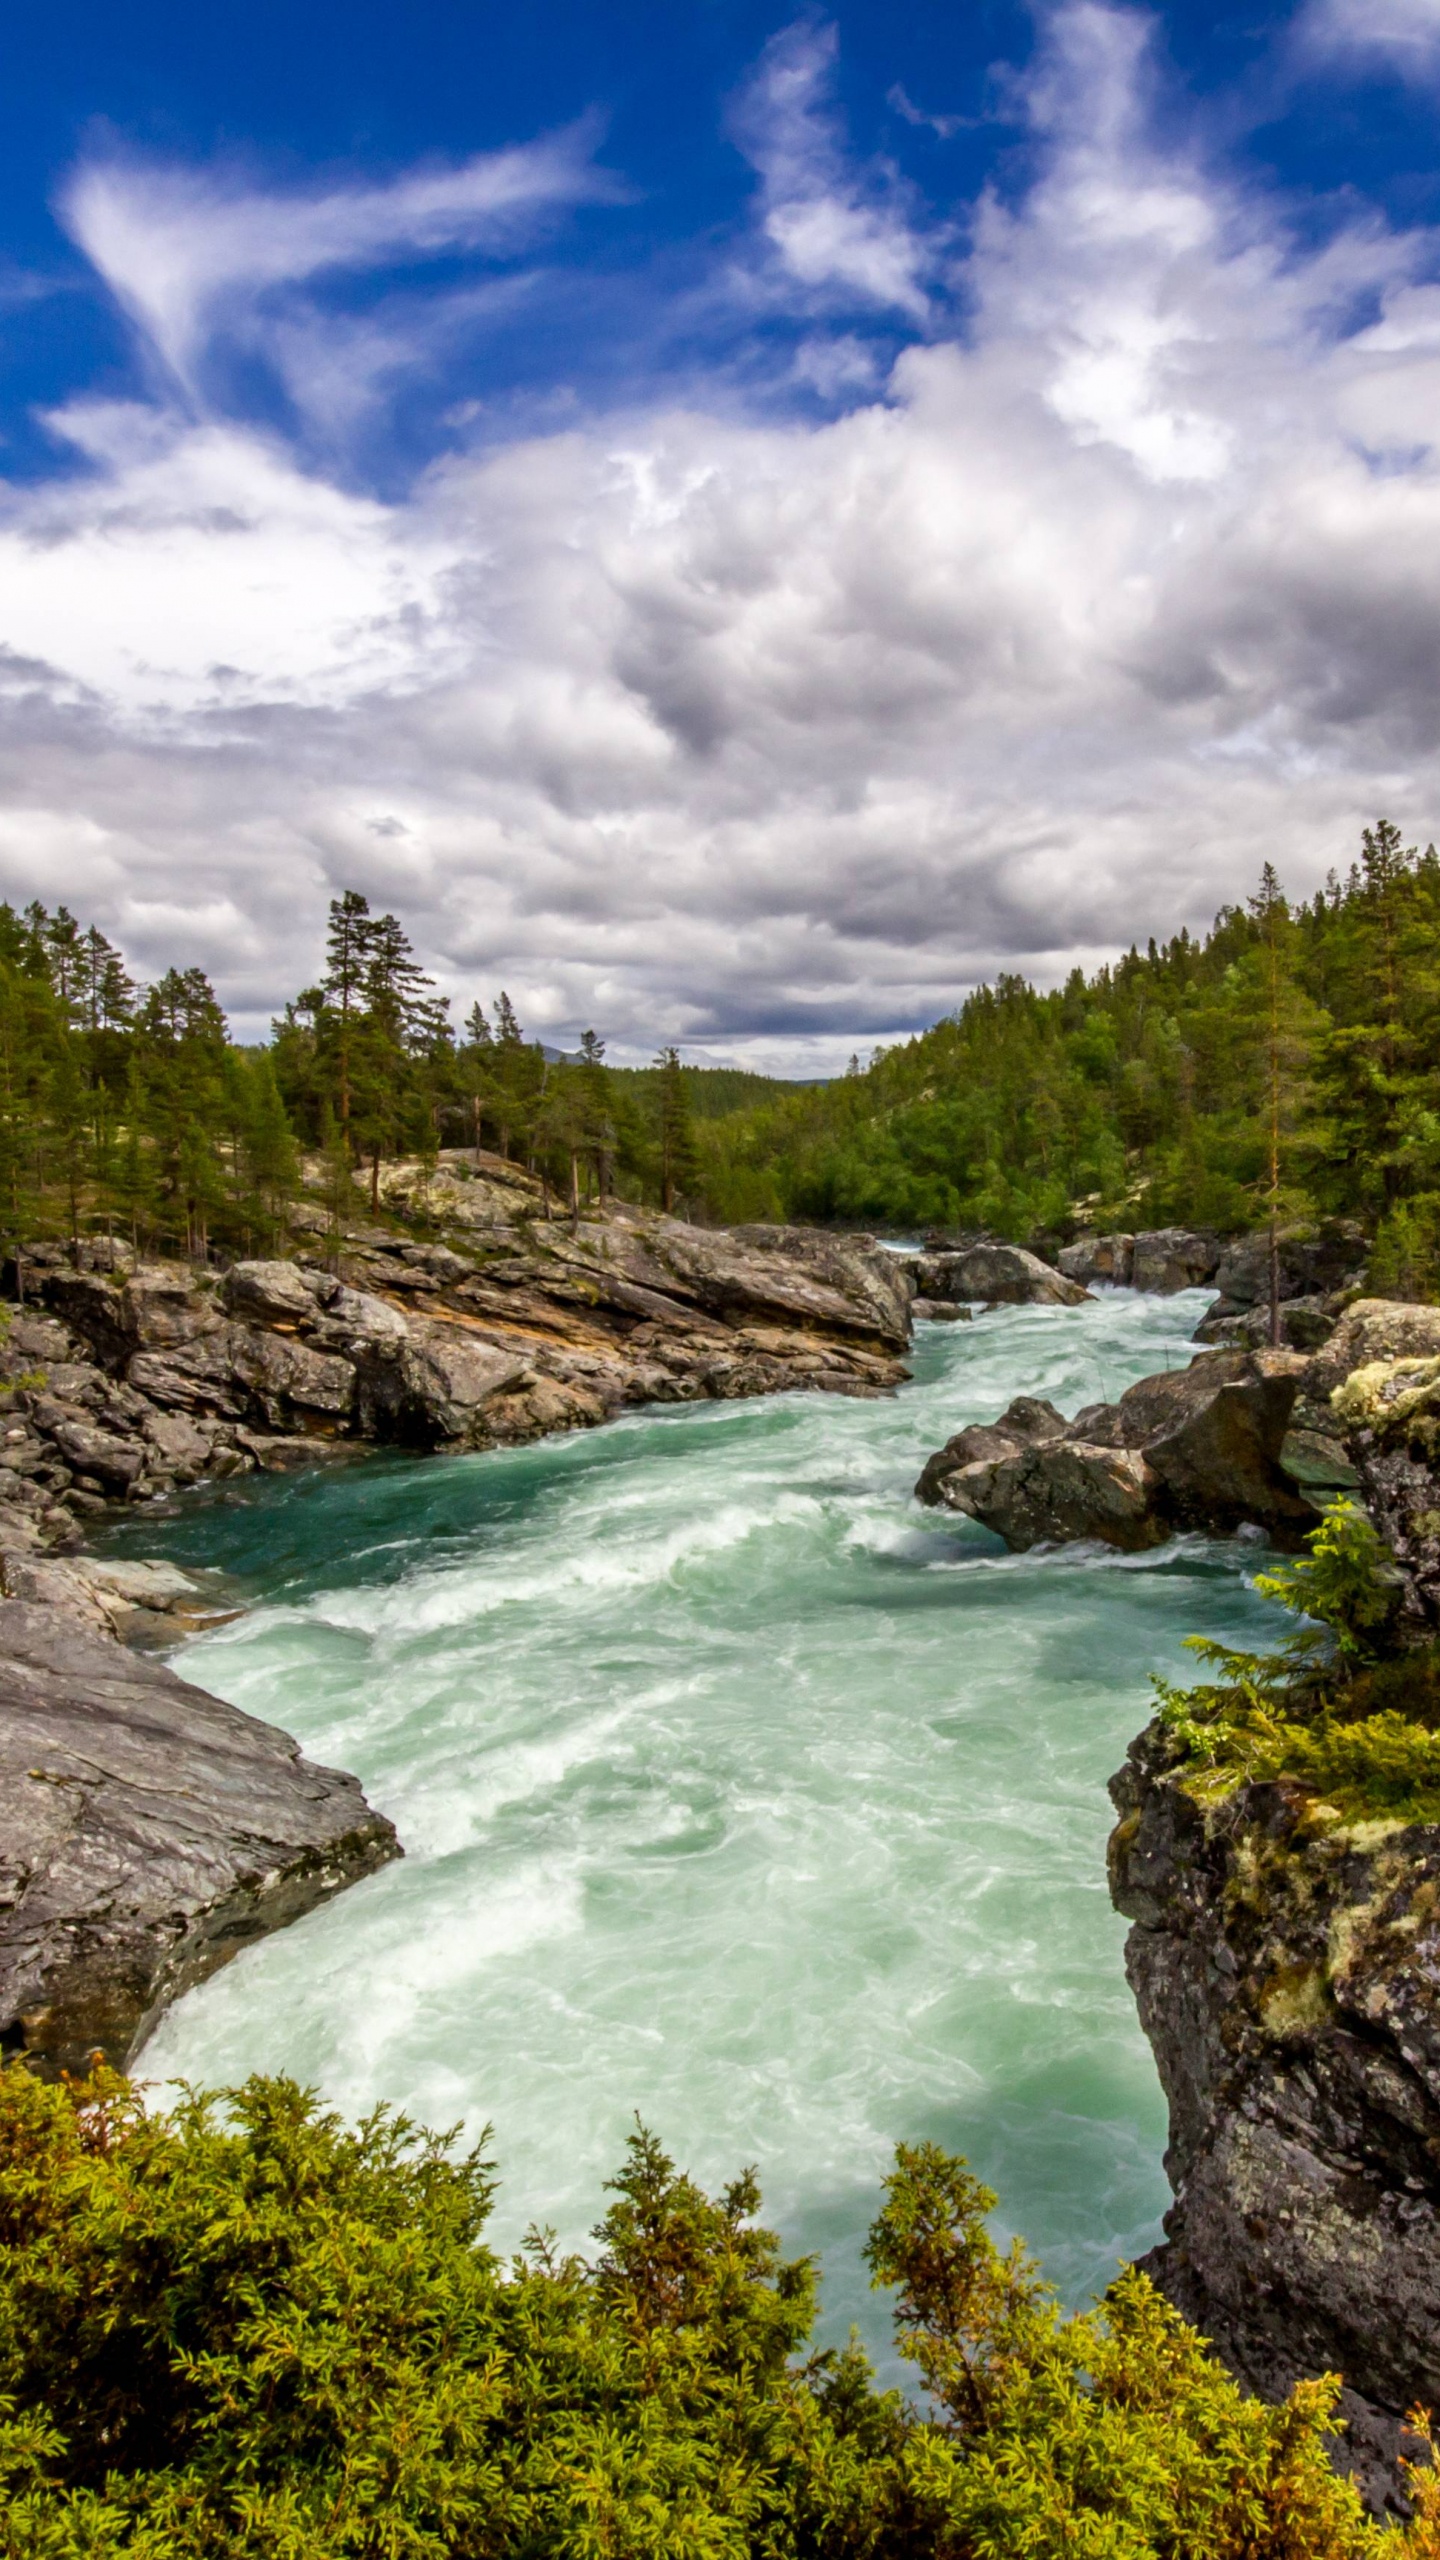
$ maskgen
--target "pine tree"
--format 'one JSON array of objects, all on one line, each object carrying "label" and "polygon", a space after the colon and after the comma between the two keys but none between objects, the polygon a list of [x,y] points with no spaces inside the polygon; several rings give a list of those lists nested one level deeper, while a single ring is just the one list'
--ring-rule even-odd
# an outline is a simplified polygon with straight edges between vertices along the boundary
[{"label": "pine tree", "polygon": [[661,1205],[664,1213],[671,1215],[677,1196],[684,1194],[694,1182],[699,1167],[688,1093],[677,1048],[670,1046],[661,1050],[655,1061],[660,1076],[659,1099],[659,1150]]}]

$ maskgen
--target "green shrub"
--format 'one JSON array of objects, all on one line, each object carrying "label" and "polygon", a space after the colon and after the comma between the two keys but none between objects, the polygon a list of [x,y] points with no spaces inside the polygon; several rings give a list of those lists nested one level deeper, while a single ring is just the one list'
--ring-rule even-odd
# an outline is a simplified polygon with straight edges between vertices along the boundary
[{"label": "green shrub", "polygon": [[0,2551],[16,2560],[493,2560],[1061,2560],[1440,2560],[1440,2505],[1423,2482],[1419,2520],[1404,2534],[1372,2527],[1324,2457],[1336,2382],[1306,2383],[1279,2409],[1246,2398],[1142,2275],[1130,2270],[1094,2313],[1065,2319],[1018,2244],[1002,2258],[984,2228],[996,2199],[933,2145],[901,2149],[869,2247],[875,2282],[898,2287],[897,2327],[928,2394],[924,2412],[877,2388],[858,2348],[801,2359],[813,2312],[813,2269],[756,2226],[753,2176],[710,2199],[637,2132],[590,2259],[559,2255],[540,2233],[506,2266],[484,2244],[491,2171],[385,2110],[351,2130],[290,2082],[265,2080],[152,2115],[118,2076],[52,2089],[18,2066],[0,2075]]},{"label": "green shrub", "polygon": [[1440,1821],[1440,1647],[1389,1652],[1399,1575],[1389,1552],[1362,1511],[1343,1496],[1330,1506],[1309,1542],[1309,1557],[1255,1577],[1256,1588],[1302,1616],[1304,1622],[1275,1655],[1251,1655],[1203,1638],[1186,1639],[1188,1648],[1222,1674],[1220,1680],[1182,1689],[1157,1679],[1160,1718],[1202,1793],[1248,1781],[1288,1779],[1305,1785],[1346,1814]]}]

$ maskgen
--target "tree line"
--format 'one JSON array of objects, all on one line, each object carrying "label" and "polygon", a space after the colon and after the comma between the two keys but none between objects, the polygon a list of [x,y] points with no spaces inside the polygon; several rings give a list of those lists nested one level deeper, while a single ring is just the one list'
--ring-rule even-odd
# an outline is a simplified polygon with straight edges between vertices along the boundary
[{"label": "tree line", "polygon": [[489,1014],[476,1000],[458,1032],[399,921],[351,890],[331,902],[323,974],[286,1005],[265,1047],[238,1047],[203,970],[171,968],[151,987],[139,987],[105,934],[59,907],[0,905],[0,1234],[6,1243],[106,1226],[189,1256],[274,1245],[302,1178],[319,1179],[337,1217],[362,1211],[364,1183],[377,1206],[382,1163],[398,1155],[434,1162],[446,1146],[488,1150],[537,1174],[546,1205],[573,1218],[616,1193],[672,1211],[699,1209],[695,1116],[721,1101],[667,1046],[646,1072],[608,1069],[603,1040],[587,1029],[574,1056],[557,1056],[526,1036],[504,991]]},{"label": "tree line", "polygon": [[141,989],[106,936],[59,907],[0,908],[0,1241],[108,1225],[186,1255],[273,1245],[303,1173],[350,1215],[379,1200],[384,1162],[470,1146],[522,1164],[538,1176],[548,1208],[573,1219],[615,1197],[718,1222],[798,1221],[905,1230],[975,1226],[1022,1240],[1094,1224],[1207,1223],[1228,1232],[1345,1214],[1374,1233],[1373,1280],[1407,1295],[1440,1291],[1440,859],[1382,820],[1364,831],[1359,860],[1308,901],[1292,902],[1269,864],[1252,898],[1222,910],[1208,935],[1178,934],[1047,992],[1004,974],[927,1031],[826,1084],[790,1085],[737,1070],[690,1068],[667,1046],[648,1070],[614,1069],[593,1030],[565,1057],[524,1034],[508,995],[472,1004],[458,1029],[398,920],[349,890],[331,903],[322,974],[285,1006],[267,1046],[238,1048],[205,973],[178,967]]},{"label": "tree line", "polygon": [[824,1087],[792,1088],[701,1130],[701,1184],[710,1213],[724,1219],[799,1219],[906,1230],[979,1226],[1017,1239],[1064,1232],[1077,1212],[1102,1225],[1207,1224],[1228,1231],[1342,1215],[1361,1220],[1378,1238],[1371,1275],[1407,1295],[1440,1286],[1440,856],[1404,845],[1398,828],[1384,819],[1364,831],[1359,860],[1308,901],[1291,902],[1269,863],[1252,898],[1223,910],[1207,936],[1177,935],[1046,993],[1009,974],[978,990],[949,1018]]}]

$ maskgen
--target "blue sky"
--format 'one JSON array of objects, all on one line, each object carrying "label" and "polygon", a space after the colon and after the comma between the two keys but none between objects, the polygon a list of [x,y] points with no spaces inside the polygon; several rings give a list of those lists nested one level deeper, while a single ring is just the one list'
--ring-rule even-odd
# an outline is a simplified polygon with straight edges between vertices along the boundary
[{"label": "blue sky", "polygon": [[507,984],[529,1026],[563,1038],[592,1020],[627,1055],[676,1037],[692,1052],[812,1072],[934,1016],[997,967],[1053,977],[1141,934],[1202,923],[1274,853],[1296,891],[1313,888],[1381,805],[1427,836],[1440,769],[1440,481],[1431,440],[1440,390],[1440,0],[1305,0],[1295,9],[962,6],[540,5],[107,10],[53,3],[7,27],[0,198],[0,893],[62,897],[112,930],[143,969],[198,957],[251,1032],[313,963],[327,897],[351,884],[398,908],[458,999]]}]

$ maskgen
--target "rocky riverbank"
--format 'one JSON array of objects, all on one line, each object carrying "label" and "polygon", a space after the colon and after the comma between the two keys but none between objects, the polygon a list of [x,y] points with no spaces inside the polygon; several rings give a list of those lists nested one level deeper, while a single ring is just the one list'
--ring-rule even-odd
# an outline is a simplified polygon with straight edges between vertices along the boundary
[{"label": "rocky riverbank", "polygon": [[1298,2377],[1336,2370],[1344,2376],[1347,2438],[1340,2452],[1376,2508],[1399,2501],[1405,2414],[1416,2404],[1440,2408],[1440,1827],[1400,1820],[1347,1820],[1311,1788],[1281,1780],[1195,1795],[1163,1728],[1149,1726],[1110,1789],[1119,1817],[1109,1845],[1112,1900],[1132,1922],[1125,1964],[1169,2104],[1167,2241],[1141,2262],[1182,2312],[1213,2341],[1229,2367],[1264,2397],[1280,2398]]},{"label": "rocky riverbank", "polygon": [[[603,1421],[630,1404],[747,1396],[801,1387],[860,1396],[887,1393],[904,1377],[911,1287],[901,1265],[870,1242],[789,1230],[711,1231],[623,1212],[573,1230],[532,1217],[526,1196],[480,1225],[459,1223],[449,1196],[466,1188],[451,1174],[410,1224],[352,1225],[331,1236],[319,1211],[305,1210],[293,1257],[244,1260],[223,1271],[139,1259],[117,1240],[31,1247],[21,1261],[27,1303],[15,1313],[0,1364],[9,1391],[0,1432],[0,1549],[65,1541],[76,1519],[242,1471],[319,1462],[373,1443],[427,1450],[493,1447]],[[470,1183],[491,1201],[497,1185]]]},{"label": "rocky riverbank", "polygon": [[868,1242],[785,1230],[708,1231],[623,1212],[572,1229],[542,1218],[539,1190],[512,1167],[478,1171],[469,1156],[435,1170],[387,1168],[380,1222],[333,1227],[315,1206],[299,1209],[293,1257],[243,1260],[224,1271],[138,1257],[117,1239],[25,1250],[0,1368],[0,2048],[29,2053],[43,2071],[81,2070],[93,2049],[125,2067],[167,2004],[245,1945],[400,1854],[393,1828],[346,1775],[310,1765],[290,1738],[234,1710],[133,1651],[224,1602],[167,1567],[101,1563],[80,1553],[86,1532],[121,1507],[142,1513],[182,1489],[261,1470],[334,1462],[378,1444],[421,1451],[490,1448],[603,1421],[629,1405],[795,1390],[881,1396],[903,1379],[912,1283],[903,1265]]},{"label": "rocky riverbank", "polygon": [[[1252,2388],[1279,2397],[1301,2375],[1340,2370],[1348,2432],[1341,2452],[1377,2508],[1400,2499],[1405,2414],[1416,2402],[1440,2407],[1440,1826],[1375,1804],[1345,1810],[1299,1779],[1201,1776],[1158,1719],[1139,1738],[1111,1789],[1119,1818],[1109,1846],[1112,1898],[1131,1923],[1126,1965],[1171,2110],[1167,2168],[1175,2191],[1165,2244],[1144,2263],[1163,2288]],[[1362,1503],[1395,1559],[1391,1636],[1428,1700],[1440,1630],[1440,1308],[1363,1298],[1328,1316],[1318,1351],[1203,1350],[1185,1370],[1151,1378],[1068,1421],[1040,1399],[1018,1397],[996,1423],[961,1431],[926,1465],[919,1496],[977,1519],[1021,1549],[1045,1539],[1090,1538],[1134,1550],[1188,1529],[1223,1533],[1248,1522],[1293,1547],[1339,1491]]]}]

